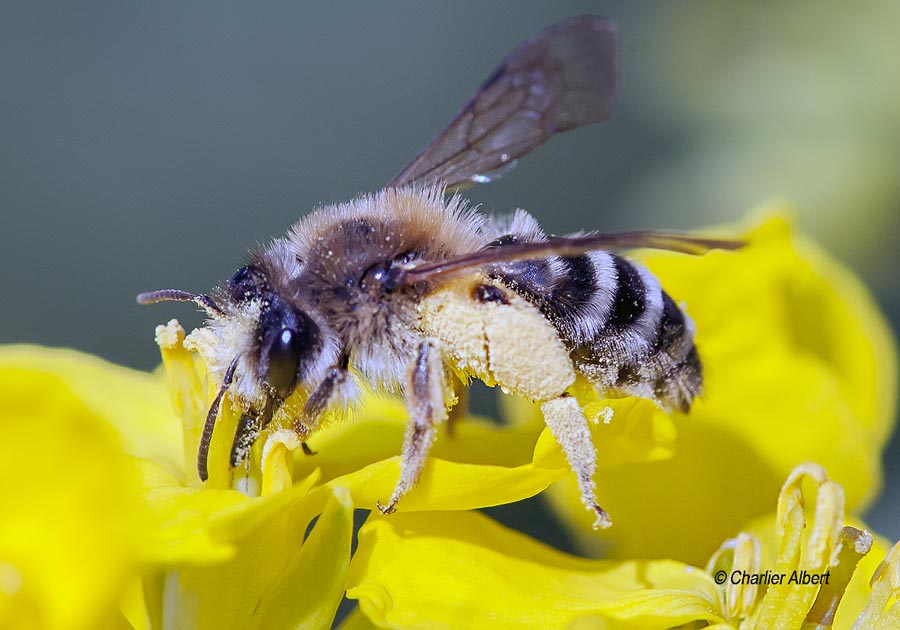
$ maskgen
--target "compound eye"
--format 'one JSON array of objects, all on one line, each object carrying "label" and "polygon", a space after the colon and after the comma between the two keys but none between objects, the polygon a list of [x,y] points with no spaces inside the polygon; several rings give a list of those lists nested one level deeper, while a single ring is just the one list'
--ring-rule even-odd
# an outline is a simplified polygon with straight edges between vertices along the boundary
[{"label": "compound eye", "polygon": [[252,266],[246,266],[237,270],[228,283],[228,289],[231,296],[234,301],[240,303],[245,302],[259,297],[260,293],[260,275],[257,269]]},{"label": "compound eye", "polygon": [[296,331],[290,328],[283,328],[274,339],[268,351],[268,383],[279,398],[286,398],[293,389],[297,378],[298,366],[301,352],[299,336]]}]

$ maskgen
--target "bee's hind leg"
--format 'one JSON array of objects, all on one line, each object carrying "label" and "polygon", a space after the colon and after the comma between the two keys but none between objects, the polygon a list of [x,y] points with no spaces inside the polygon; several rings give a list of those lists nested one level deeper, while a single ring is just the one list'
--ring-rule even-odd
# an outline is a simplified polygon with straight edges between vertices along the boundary
[{"label": "bee's hind leg", "polygon": [[424,467],[430,449],[435,439],[437,426],[446,421],[448,416],[447,405],[453,399],[453,393],[445,374],[443,359],[437,342],[433,340],[425,340],[420,346],[416,357],[409,369],[405,386],[406,404],[410,417],[405,434],[400,467],[400,478],[387,504],[378,503],[378,508],[384,515],[394,512],[399,501],[417,482]]},{"label": "bee's hind leg", "polygon": [[576,475],[581,495],[581,499],[585,506],[596,514],[594,529],[609,527],[612,523],[608,514],[599,504],[595,495],[595,485],[593,478],[596,468],[596,454],[587,420],[575,397],[564,393],[561,397],[541,403],[541,407],[545,422],[565,453],[570,467]]}]

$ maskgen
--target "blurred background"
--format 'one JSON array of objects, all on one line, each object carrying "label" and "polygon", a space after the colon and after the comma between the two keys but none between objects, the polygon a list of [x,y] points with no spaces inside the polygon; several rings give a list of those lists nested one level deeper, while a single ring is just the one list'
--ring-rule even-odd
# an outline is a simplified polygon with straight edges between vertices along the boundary
[{"label": "blurred background", "polygon": [[[900,318],[900,252],[900,5],[890,0],[867,3],[865,11],[837,2],[491,2],[469,0],[443,5],[393,2],[341,4],[180,2],[3,3],[0,13],[0,117],[3,139],[0,148],[0,250],[4,295],[0,318],[0,340],[75,347],[133,367],[151,370],[158,362],[153,326],[176,315],[188,327],[202,321],[187,304],[140,308],[133,301],[139,291],[170,286],[201,292],[228,278],[250,248],[281,234],[302,212],[382,186],[437,132],[512,46],[555,21],[580,13],[600,13],[618,22],[621,34],[622,98],[610,122],[557,137],[497,183],[469,191],[473,200],[498,211],[527,207],[551,233],[595,229],[685,229],[738,220],[753,206],[776,195],[796,202],[799,225],[863,278],[897,329]],[[888,450],[886,493],[869,517],[870,525],[891,539],[900,538],[900,462],[896,439]],[[538,506],[533,503],[497,512],[506,521]],[[566,548],[552,531],[544,537]],[[536,516],[536,527],[553,527]]]}]

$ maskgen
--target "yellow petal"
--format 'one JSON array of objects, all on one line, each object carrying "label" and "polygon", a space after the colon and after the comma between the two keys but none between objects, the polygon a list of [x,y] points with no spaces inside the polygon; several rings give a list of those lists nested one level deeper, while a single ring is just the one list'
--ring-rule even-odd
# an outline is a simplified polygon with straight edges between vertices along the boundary
[{"label": "yellow petal", "polygon": [[[455,426],[453,435],[440,434],[418,484],[399,504],[399,511],[472,509],[512,502],[535,495],[560,478],[567,468],[564,459],[546,460],[542,452],[534,450],[540,427],[503,427],[476,419],[467,419]],[[354,503],[360,508],[373,509],[378,501],[385,501],[390,495],[399,477],[399,455],[407,419],[401,403],[395,399],[369,399],[362,407],[360,417],[348,422],[335,423],[314,434],[308,445],[317,453],[309,457],[298,453],[293,476],[300,479],[318,468],[329,487],[346,487],[351,491]]]},{"label": "yellow petal", "polygon": [[196,358],[184,346],[185,332],[178,321],[174,319],[163,325],[157,326],[155,339],[160,349],[168,388],[168,394],[175,412],[180,420],[183,463],[183,479],[193,485],[199,485],[199,478],[194,473],[196,466],[197,449],[208,406],[206,391],[198,373]]},{"label": "yellow petal", "polygon": [[881,481],[880,455],[893,422],[897,388],[894,344],[883,317],[869,296],[850,273],[802,238],[793,237],[785,220],[769,219],[748,233],[749,246],[737,252],[715,252],[699,258],[662,253],[646,254],[644,259],[675,299],[684,303],[697,328],[697,345],[704,363],[705,393],[688,416],[676,415],[677,455],[665,461],[601,469],[595,477],[601,502],[617,524],[599,537],[578,502],[574,484],[567,482],[550,492],[553,505],[565,516],[582,546],[618,557],[659,557],[675,553],[678,559],[701,565],[723,540],[733,535],[750,518],[770,512],[783,479],[802,461],[819,461],[845,490],[848,509],[861,510],[876,495]]},{"label": "yellow petal", "polygon": [[[568,465],[558,445],[542,423],[527,422],[504,426],[474,418],[467,418],[455,426],[452,436],[445,431],[440,434],[419,483],[398,506],[399,511],[474,509],[512,502],[533,496],[568,472]],[[370,398],[362,406],[360,416],[351,421],[332,423],[313,435],[308,444],[317,454],[309,456],[297,454],[293,476],[299,479],[317,468],[328,485],[350,488],[356,506],[370,509],[390,496],[399,476],[399,456],[408,415],[398,399]],[[626,461],[645,461],[667,456],[675,438],[669,418],[655,404],[639,399],[627,398],[616,400],[586,400],[593,432],[598,435],[600,466],[612,465]],[[611,421],[606,424],[601,416],[608,406],[611,410]]]},{"label": "yellow petal", "polygon": [[706,573],[673,561],[635,562],[610,562],[586,560],[562,554],[513,531],[505,529],[479,513],[425,513],[397,514],[384,518],[373,515],[359,532],[359,547],[351,563],[347,597],[359,600],[361,610],[377,625],[398,628],[461,628],[511,627],[564,628],[579,620],[602,623],[604,628],[668,628],[697,620],[718,622],[715,586]]},{"label": "yellow petal", "polygon": [[280,429],[267,436],[262,452],[262,480],[261,495],[265,496],[285,490],[293,485],[293,478],[291,474],[290,463],[292,452],[301,447],[300,439],[295,432],[287,429]]},{"label": "yellow petal", "polygon": [[363,614],[361,610],[357,607],[344,619],[338,628],[338,630],[375,630],[377,627]]},{"label": "yellow petal", "polygon": [[181,439],[181,421],[172,411],[164,381],[159,376],[115,365],[94,356],[71,350],[31,346],[0,346],[0,367],[20,368],[55,376],[94,414],[101,418],[116,430],[125,453],[153,461],[174,473],[182,469]]},{"label": "yellow petal", "polygon": [[[480,465],[450,462],[432,457],[427,463],[418,484],[398,505],[397,511],[466,510],[505,504],[533,496],[546,488],[564,474],[563,469],[545,469],[529,464],[509,468],[501,466]],[[384,502],[393,489],[399,476],[399,457],[366,466],[362,470],[333,479],[326,487],[343,486],[350,490],[356,504],[363,508],[372,509],[378,501]]]},{"label": "yellow petal", "polygon": [[[240,527],[238,532],[219,531],[222,536],[234,535],[235,556],[226,562],[207,566],[184,566],[168,572],[154,595],[162,600],[157,609],[164,627],[192,629],[295,627],[326,628],[330,626],[343,593],[350,550],[353,506],[346,491],[335,490],[325,502],[324,510],[309,536],[303,541],[311,516],[302,496],[295,493],[290,501],[274,501],[279,507],[253,528]],[[269,497],[255,500],[264,504],[269,502]]]},{"label": "yellow petal", "polygon": [[[675,450],[677,433],[670,417],[657,405],[649,400],[633,397],[614,399],[601,398],[593,387],[579,381],[576,386],[576,395],[584,410],[597,453],[597,469],[617,466],[628,463],[659,461],[671,457]],[[562,451],[549,431],[544,429],[536,449],[535,461],[543,466],[568,468]],[[597,492],[602,505],[604,488],[600,487]]]},{"label": "yellow petal", "polygon": [[315,526],[298,553],[289,557],[288,565],[281,573],[276,587],[265,593],[258,610],[260,628],[331,628],[336,611],[344,596],[353,528],[353,505],[348,492],[342,488],[335,488]]},{"label": "yellow petal", "polygon": [[[399,455],[408,418],[405,407],[399,398],[369,395],[363,400],[357,416],[345,421],[335,421],[317,430],[307,442],[316,454],[311,456],[298,455],[294,476],[301,478],[314,468],[321,468],[325,481],[330,480],[376,462]],[[432,451],[434,456],[444,459],[476,464],[481,463],[502,466],[516,466],[531,461],[535,442],[542,427],[506,428],[476,417],[468,417],[454,425],[452,435],[445,430],[440,433]],[[502,443],[506,446],[502,449],[496,448]]]},{"label": "yellow petal", "polygon": [[[141,461],[136,464],[140,477],[140,492],[149,509],[147,517],[148,539],[144,546],[142,556],[146,562],[163,567],[173,567],[186,564],[212,564],[231,559],[235,554],[237,541],[248,536],[250,531],[261,526],[290,504],[304,498],[319,480],[319,475],[314,473],[284,491],[259,498],[250,498],[239,491],[189,487],[184,486],[179,480],[151,462]],[[310,508],[308,520],[320,511],[328,496],[315,508]]]},{"label": "yellow petal", "polygon": [[[603,398],[592,385],[580,377],[572,388],[584,410],[598,454],[597,463],[598,468],[617,466],[626,463],[657,461],[673,456],[677,443],[677,432],[671,418],[659,406],[648,400],[635,397],[615,398]],[[543,427],[543,420],[539,405],[525,399],[511,396],[505,396],[500,399],[504,417],[515,427],[529,426]],[[546,456],[558,459],[556,465],[565,460],[560,448],[552,446],[555,442],[549,431],[544,431],[540,441],[550,440],[537,448],[543,451],[546,446]],[[542,464],[551,465],[550,459]]]},{"label": "yellow petal", "polygon": [[140,476],[141,493],[150,511],[147,524],[151,535],[142,552],[144,560],[155,565],[172,566],[184,563],[214,563],[231,558],[235,552],[233,541],[216,537],[211,532],[210,520],[217,514],[248,502],[248,497],[234,490],[201,489],[185,487],[180,480],[152,462],[140,461],[137,466]]},{"label": "yellow petal", "polygon": [[[98,386],[91,383],[86,374],[94,370],[142,392],[145,385],[126,371],[122,375],[97,362],[85,361],[83,375],[75,378],[79,357],[74,353],[57,353],[19,348],[3,350],[0,368],[0,500],[0,628],[70,628],[109,627],[121,618],[116,608],[125,583],[136,573],[139,553],[144,540],[144,516],[137,495],[137,480],[132,461],[123,455],[119,437],[103,416],[104,403],[85,391]],[[73,391],[57,374],[71,375],[84,389]]]},{"label": "yellow petal", "polygon": [[146,605],[146,600],[143,585],[136,576],[125,585],[123,594],[120,600],[120,609],[127,622],[127,627],[133,630],[152,630],[149,612]]},{"label": "yellow petal", "polygon": [[880,453],[894,423],[898,388],[896,344],[884,317],[857,277],[808,240],[793,233],[787,221],[777,216],[793,213],[789,206],[773,204],[756,213],[769,216],[745,235],[752,245],[734,254],[717,253],[699,259],[662,255],[648,261],[667,289],[684,301],[697,326],[697,343],[706,364],[706,393],[696,411],[725,430],[739,434],[783,480],[802,461],[815,461],[827,469],[831,479],[843,486],[849,510],[863,508],[878,492],[881,478]]},{"label": "yellow petal", "polygon": [[[201,487],[201,482],[197,469],[199,445],[209,409],[221,383],[208,377],[198,355],[189,350],[185,343],[185,332],[177,320],[172,319],[167,324],[156,327],[156,341],[160,348],[165,372],[169,386],[169,395],[176,413],[181,420],[182,448],[183,465],[181,469],[181,478],[184,483],[193,487]],[[233,439],[241,412],[232,403],[231,397],[226,393],[220,402],[208,454],[207,467],[209,478],[202,486],[209,489],[227,489],[231,487],[234,477],[230,467],[230,455]],[[202,336],[208,329],[198,329],[192,334]]]}]

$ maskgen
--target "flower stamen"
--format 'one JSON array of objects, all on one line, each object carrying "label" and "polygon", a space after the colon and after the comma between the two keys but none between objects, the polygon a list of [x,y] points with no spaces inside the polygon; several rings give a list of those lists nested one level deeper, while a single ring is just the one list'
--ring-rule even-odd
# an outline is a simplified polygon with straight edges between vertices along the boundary
[{"label": "flower stamen", "polygon": [[[777,572],[789,575],[820,574],[838,561],[844,514],[844,495],[841,487],[827,478],[824,468],[816,464],[807,463],[795,467],[783,486],[778,501],[776,524],[781,541],[777,562]],[[782,583],[771,585],[763,598],[756,627],[787,629],[801,627],[819,592],[819,583],[788,580]],[[804,542],[804,532],[806,525],[802,484],[806,478],[816,483],[817,491],[812,530]]]},{"label": "flower stamen", "polygon": [[873,536],[866,530],[862,530],[846,525],[841,532],[842,541],[836,562],[829,569],[830,579],[821,586],[815,601],[806,618],[805,628],[818,630],[832,627],[835,614],[859,562],[870,550],[873,544]]},{"label": "flower stamen", "polygon": [[889,552],[875,572],[871,580],[872,594],[866,607],[854,624],[853,630],[889,630],[900,626],[900,606],[896,605],[900,595],[900,543],[896,543]]},{"label": "flower stamen", "polygon": [[706,571],[711,575],[715,575],[717,571],[724,571],[726,576],[725,588],[719,593],[723,600],[720,607],[725,611],[727,620],[737,622],[749,616],[755,607],[758,593],[758,585],[747,580],[736,580],[728,579],[732,574],[747,575],[759,575],[761,565],[761,546],[757,537],[741,532],[736,538],[726,540],[712,556],[706,567]]},{"label": "flower stamen", "polygon": [[185,331],[176,318],[166,324],[157,326],[155,332],[155,340],[160,349],[168,384],[168,389],[176,414],[182,421],[184,459],[187,478],[185,481],[190,485],[199,485],[199,479],[192,473],[196,467],[196,456],[206,412],[202,404],[206,398],[203,385],[195,367],[195,362],[192,353],[184,347]]}]

